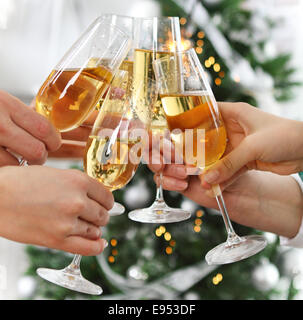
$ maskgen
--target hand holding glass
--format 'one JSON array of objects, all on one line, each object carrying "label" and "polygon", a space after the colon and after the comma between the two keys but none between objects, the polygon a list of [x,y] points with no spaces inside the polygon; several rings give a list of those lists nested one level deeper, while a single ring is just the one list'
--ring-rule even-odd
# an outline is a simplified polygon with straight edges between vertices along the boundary
[{"label": "hand holding glass", "polygon": [[[155,78],[154,72],[152,64],[155,59],[171,55],[174,50],[180,49],[181,45],[181,37],[179,19],[178,17],[155,17],[151,18],[135,18],[134,45],[134,67],[133,78],[134,86],[141,81],[148,78]],[[137,222],[150,223],[169,223],[181,221],[188,219],[192,215],[189,211],[178,208],[172,208],[167,205],[164,199],[162,184],[162,171],[160,174],[160,182],[157,188],[156,198],[154,202],[150,207],[136,210],[129,212],[129,218]],[[153,136],[157,137],[162,142],[168,130],[163,108],[160,97],[158,97],[153,109],[152,121],[150,130]],[[149,111],[146,106],[142,105],[141,108],[142,112]]]},{"label": "hand holding glass", "polygon": [[[194,50],[194,48],[183,52],[176,52],[169,57],[155,60],[154,67],[157,80],[159,83],[159,91],[169,128],[171,132],[171,136],[176,148],[183,156],[183,160],[185,163],[203,170],[215,163],[222,156],[225,151],[226,145],[226,133],[223,121],[219,112],[218,107],[201,64]],[[208,264],[223,264],[238,261],[253,255],[260,251],[265,247],[267,242],[264,237],[257,235],[253,235],[240,237],[235,233],[230,220],[219,185],[214,185],[213,190],[226,227],[228,237],[226,242],[219,245],[207,253],[206,260]]]},{"label": "hand holding glass", "polygon": [[[140,91],[144,89],[148,93],[145,97],[145,103],[151,110],[157,96],[156,83],[152,80],[144,83],[144,85],[136,87],[136,90],[129,85],[129,77],[127,71],[119,70],[114,79],[96,119],[87,143],[84,161],[84,167],[87,174],[91,177],[96,179],[111,191],[119,189],[125,186],[132,178],[136,171],[141,159],[144,146],[147,142],[148,136],[148,128],[150,121],[150,117],[139,117],[136,112],[136,105],[140,96]],[[71,264],[62,270],[56,270],[44,268],[40,268],[36,271],[43,278],[58,285],[77,291],[89,294],[102,294],[102,288],[85,279],[81,274],[80,267],[81,256],[76,254]]]}]

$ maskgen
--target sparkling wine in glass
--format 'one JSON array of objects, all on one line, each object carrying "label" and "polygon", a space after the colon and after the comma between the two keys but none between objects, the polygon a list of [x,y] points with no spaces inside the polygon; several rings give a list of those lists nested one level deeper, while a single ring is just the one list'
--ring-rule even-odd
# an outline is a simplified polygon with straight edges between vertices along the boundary
[{"label": "sparkling wine in glass", "polygon": [[109,23],[102,16],[95,20],[68,51],[52,71],[41,87],[36,97],[36,110],[49,119],[56,128],[61,132],[68,131],[80,126],[94,109],[100,98],[105,92],[113,78],[114,75],[127,55],[131,45],[131,40],[129,36],[116,26]]},{"label": "sparkling wine in glass", "polygon": [[[100,98],[104,95],[117,71],[127,55],[131,45],[131,41],[130,37],[118,28],[100,17],[95,20],[75,43],[67,52],[50,74],[40,89],[36,97],[36,111],[48,118],[57,129],[62,132],[71,130],[79,126],[90,114],[94,109]],[[74,268],[77,264],[76,258],[71,265],[62,271],[57,271],[41,268],[37,270],[38,275],[47,280],[64,285],[77,288],[80,287],[84,290],[81,292],[94,293],[100,292],[92,284],[81,276],[80,269]],[[22,161],[23,166],[26,161]]]},{"label": "sparkling wine in glass", "polygon": [[[40,89],[36,97],[36,110],[48,118],[57,129],[62,132],[71,130],[81,125],[84,121],[98,105],[104,96],[116,72],[124,62],[131,48],[131,40],[130,36],[115,25],[106,17],[101,16],[94,21],[91,25],[68,51],[50,74]],[[122,205],[116,203],[110,212],[111,215],[117,215],[123,213],[125,209]]]},{"label": "sparkling wine in glass", "polygon": [[[122,30],[133,40],[134,38],[134,18],[129,16],[120,15],[112,14],[103,14],[102,19],[107,23],[116,26]],[[133,44],[129,49],[128,53],[120,65],[119,70],[123,70],[127,71],[128,81],[128,87],[130,87],[132,83],[133,67],[133,57],[134,49],[133,51]],[[115,201],[114,207],[110,211],[110,216],[115,216],[123,214],[126,211],[123,205]],[[96,108],[99,109],[101,108],[104,101],[106,95],[104,94],[99,100]]]},{"label": "sparkling wine in glass", "polygon": [[[197,168],[201,170],[206,169],[220,159],[224,153],[226,148],[226,132],[222,118],[219,112],[217,104],[208,82],[201,64],[194,50],[194,49],[181,52],[176,52],[171,56],[154,61],[154,67],[157,79],[159,83],[159,91],[172,139],[176,148],[183,156],[184,163]],[[238,236],[233,229],[219,185],[213,185],[212,189],[216,197],[218,206],[223,218],[227,233],[227,241],[210,250],[205,257],[208,264],[224,264],[238,261],[251,256],[264,249],[267,243],[265,238],[260,235]]]},{"label": "sparkling wine in glass", "polygon": [[[180,50],[181,46],[181,39],[179,18],[175,17],[155,17],[151,18],[135,18],[135,27],[133,43],[134,49],[133,81],[134,85],[149,78],[155,78],[153,67],[153,61],[159,58],[171,55],[174,50]],[[172,208],[167,205],[163,197],[162,178],[162,171],[160,174],[160,182],[157,188],[156,198],[154,202],[150,207],[134,210],[129,213],[129,218],[135,221],[146,223],[169,223],[181,221],[188,219],[192,214],[188,211],[178,208]],[[153,136],[161,142],[168,132],[166,119],[160,97],[159,96],[153,108],[152,120],[150,129]],[[139,115],[149,111],[143,103],[137,107],[141,109]]]},{"label": "sparkling wine in glass", "polygon": [[[129,84],[127,71],[119,70],[114,79],[95,121],[86,145],[85,155],[83,160],[85,171],[89,176],[96,179],[112,192],[123,187],[131,180],[134,175],[143,155],[143,151],[148,143],[148,128],[150,124],[150,118],[146,117],[143,121],[136,113],[136,104],[138,102],[140,90],[146,90],[146,84],[149,88],[146,97],[145,103],[151,110],[157,96],[156,82],[151,79],[138,87],[134,90]],[[101,287],[85,279],[81,274],[80,268],[81,256],[77,254],[69,266],[61,270],[57,270],[45,268],[39,268],[37,271],[41,277],[51,282],[69,289],[89,294],[97,295],[102,293]]]},{"label": "sparkling wine in glass", "polygon": [[[130,38],[132,40],[132,44],[126,56],[118,69],[128,71],[129,81],[131,81],[132,77],[133,70],[134,50],[133,42],[134,38],[135,24],[135,18],[133,17],[123,15],[111,14],[105,14],[101,16],[104,22],[105,22],[112,25],[117,27],[127,34]],[[103,95],[99,101],[97,108],[101,107],[105,97],[105,95]]]}]

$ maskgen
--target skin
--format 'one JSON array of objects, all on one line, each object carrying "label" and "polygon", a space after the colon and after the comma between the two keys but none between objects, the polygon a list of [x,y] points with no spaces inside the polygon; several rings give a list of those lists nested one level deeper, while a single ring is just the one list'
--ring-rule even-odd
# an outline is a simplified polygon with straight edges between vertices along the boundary
[{"label": "skin", "polygon": [[[278,117],[262,111],[244,103],[219,103],[219,108],[227,130],[228,141],[224,157],[206,172],[217,170],[221,173],[215,183],[219,183],[231,218],[237,223],[265,231],[272,232],[290,238],[294,237],[297,233],[301,224],[303,204],[302,193],[296,181],[291,176],[280,176],[300,171],[303,167],[302,163],[303,157],[303,128],[301,122]],[[155,173],[155,181],[159,184],[159,172],[163,171],[163,185],[164,189],[180,192],[185,196],[204,206],[218,209],[211,187],[213,183],[208,182],[205,172],[199,176],[191,176],[187,174],[187,166],[179,164],[163,165],[162,155],[172,147],[166,140],[167,144],[158,156],[154,154],[154,164],[149,164],[150,169]],[[80,127],[64,136],[70,140],[86,141],[90,131],[84,127]],[[82,155],[84,150],[79,148],[76,152]],[[92,116],[88,123],[94,122]]]},{"label": "skin", "polygon": [[84,255],[96,255],[103,251],[107,241],[100,239],[101,234],[100,227],[105,226],[109,220],[108,210],[112,208],[114,201],[112,194],[100,183],[78,170],[64,170],[34,165],[29,167],[8,166],[0,168],[0,235],[8,239],[19,242],[38,245]]},{"label": "skin", "polygon": [[[297,233],[301,224],[303,204],[302,192],[296,181],[291,176],[282,176],[268,172],[259,172],[254,170],[245,173],[234,180],[220,186],[231,219],[237,223],[257,229],[274,233],[290,238],[294,237]],[[164,166],[162,185],[164,189],[179,192],[190,199],[203,206],[218,209],[217,202],[208,189],[203,188],[200,177],[187,175],[185,166],[172,164]],[[155,174],[154,178],[156,183],[159,184],[159,165],[148,165]]]},{"label": "skin", "polygon": [[219,108],[224,121],[227,132],[228,140],[226,152],[223,158],[218,161],[202,175],[202,180],[205,188],[207,184],[220,184],[231,179],[240,172],[244,172],[250,169],[254,169],[264,171],[268,171],[282,175],[288,175],[303,170],[303,122],[282,118],[262,111],[245,103],[219,103]]},{"label": "skin", "polygon": [[302,122],[280,118],[262,111],[244,103],[219,103],[219,108],[226,127],[228,141],[224,157],[205,172],[198,176],[189,176],[186,171],[187,167],[179,164],[163,165],[149,164],[150,169],[155,173],[155,181],[159,183],[159,172],[163,169],[163,185],[164,189],[181,192],[185,196],[204,206],[218,209],[212,190],[212,184],[220,184],[231,219],[238,223],[258,229],[275,233],[290,238],[294,237],[298,232],[302,219],[303,205],[302,192],[297,183],[289,174],[303,170],[303,126]]},{"label": "skin", "polygon": [[[150,169],[155,173],[155,181],[159,183],[159,172],[163,169],[163,185],[164,189],[177,191],[203,206],[217,208],[216,201],[212,192],[211,185],[219,182],[231,219],[238,223],[262,230],[272,232],[290,238],[294,237],[297,233],[301,222],[303,202],[301,190],[293,178],[286,175],[303,170],[302,138],[303,128],[301,122],[282,118],[266,113],[244,103],[219,103],[219,108],[226,127],[228,139],[226,151],[223,158],[207,171],[207,173],[218,172],[207,176],[205,172],[199,176],[188,176],[185,165],[175,164],[163,166],[162,154],[158,156],[160,164],[149,164]],[[62,157],[75,158],[82,157],[86,141],[90,132],[90,128],[95,118],[94,113],[83,126],[72,131],[62,134],[63,142],[59,150],[49,153],[54,157]]]},{"label": "skin", "polygon": [[6,92],[0,90],[0,166],[9,165],[18,165],[19,161],[15,155],[18,155],[27,160],[29,164],[43,164],[47,158],[48,152],[53,152],[59,149],[61,143],[61,139],[59,134],[53,126],[44,117],[30,109],[27,105],[23,104],[20,100],[11,95]]},{"label": "skin", "polygon": [[[90,130],[86,127],[77,129],[71,134],[67,133],[64,137],[68,140],[72,139],[74,145],[67,143],[62,144],[61,136],[48,120],[37,112],[6,92],[0,90],[0,232],[0,236],[19,242],[40,245],[83,255],[96,255],[102,252],[107,243],[105,239],[100,239],[101,233],[100,227],[106,225],[109,220],[108,210],[112,208],[114,202],[112,194],[100,183],[77,170],[62,170],[34,165],[44,163],[48,155],[52,153],[58,157],[79,157],[85,146],[80,146],[79,141],[86,141]],[[19,166],[19,156],[33,165],[27,167]]]}]

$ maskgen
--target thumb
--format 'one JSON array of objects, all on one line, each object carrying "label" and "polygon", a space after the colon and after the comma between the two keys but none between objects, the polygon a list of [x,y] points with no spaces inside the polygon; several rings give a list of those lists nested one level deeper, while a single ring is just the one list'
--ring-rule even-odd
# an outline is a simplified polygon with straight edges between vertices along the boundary
[{"label": "thumb", "polygon": [[211,184],[219,184],[224,182],[231,178],[235,174],[242,168],[247,165],[250,161],[255,160],[251,151],[251,149],[248,145],[245,139],[236,148],[209,168],[200,176],[202,183]]}]

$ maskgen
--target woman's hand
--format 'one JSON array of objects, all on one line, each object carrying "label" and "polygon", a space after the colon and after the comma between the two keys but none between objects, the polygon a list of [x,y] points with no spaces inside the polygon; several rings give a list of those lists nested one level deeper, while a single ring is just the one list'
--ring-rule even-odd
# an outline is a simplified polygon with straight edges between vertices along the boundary
[{"label": "woman's hand", "polygon": [[[240,224],[261,230],[275,233],[290,238],[294,237],[297,233],[301,223],[303,208],[303,200],[301,190],[294,178],[287,176],[282,176],[268,172],[259,172],[254,170],[237,177],[237,178],[221,185],[225,202],[231,219]],[[166,165],[163,172],[162,185],[164,189],[179,192],[200,205],[206,207],[218,209],[216,199],[210,195],[209,191],[201,186],[201,181],[199,176],[187,176],[185,166],[172,164],[173,165]],[[154,177],[156,183],[159,184],[159,175],[157,172]],[[155,167],[159,171],[159,166],[148,165],[155,173]]]},{"label": "woman's hand", "polygon": [[11,165],[18,165],[19,161],[15,155],[21,156],[31,164],[43,164],[47,158],[48,152],[57,150],[61,144],[60,136],[54,127],[50,123],[50,122],[41,115],[35,112],[16,98],[5,92],[0,90],[0,166]]},{"label": "woman's hand", "polygon": [[109,220],[108,210],[112,208],[114,202],[112,194],[101,184],[96,180],[77,170],[63,170],[41,166],[34,166],[22,167],[8,166],[0,168],[0,236],[19,242],[40,245],[61,250],[84,255],[98,255],[103,249],[106,242],[100,238],[101,234],[100,227],[106,225]]},{"label": "woman's hand", "polygon": [[250,169],[269,171],[282,175],[287,175],[303,170],[303,122],[278,117],[260,110],[245,103],[219,103],[219,108],[226,128],[228,140],[226,152],[222,159],[221,159],[208,169],[206,173],[202,175],[203,186],[210,189],[210,184],[220,184],[227,181],[236,175]]}]

